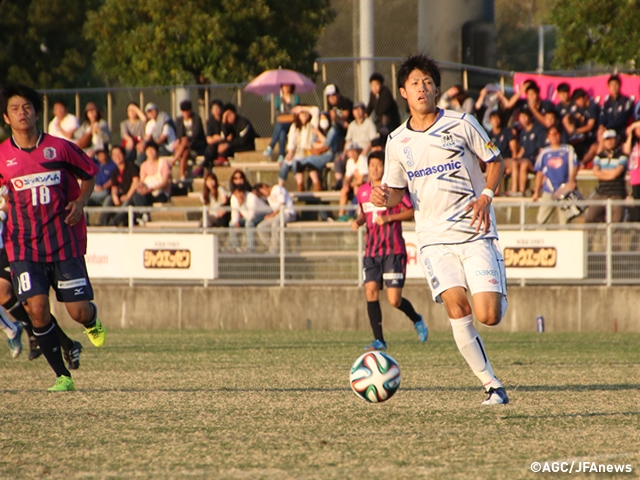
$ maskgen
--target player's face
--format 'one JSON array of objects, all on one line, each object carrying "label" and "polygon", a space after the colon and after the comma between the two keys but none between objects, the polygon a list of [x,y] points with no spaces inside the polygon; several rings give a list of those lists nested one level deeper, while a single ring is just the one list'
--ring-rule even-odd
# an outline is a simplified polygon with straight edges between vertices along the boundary
[{"label": "player's face", "polygon": [[18,96],[14,96],[9,99],[7,106],[7,113],[4,113],[4,119],[6,123],[10,125],[11,129],[17,131],[28,131],[34,129],[38,118],[33,105],[28,99]]},{"label": "player's face", "polygon": [[416,69],[410,73],[404,86],[400,90],[402,97],[406,99],[410,110],[412,114],[426,114],[436,112],[436,98],[440,93],[440,88],[436,86],[431,76]]},{"label": "player's face", "polygon": [[384,165],[379,159],[375,158],[371,158],[369,162],[369,176],[372,181],[377,182],[381,180],[383,176],[384,170]]}]

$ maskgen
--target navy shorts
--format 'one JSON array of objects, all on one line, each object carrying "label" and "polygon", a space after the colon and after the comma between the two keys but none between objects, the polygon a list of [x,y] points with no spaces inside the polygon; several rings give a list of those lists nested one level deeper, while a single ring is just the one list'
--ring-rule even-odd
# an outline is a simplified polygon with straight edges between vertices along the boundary
[{"label": "navy shorts", "polygon": [[88,300],[93,300],[93,292],[86,269],[84,257],[55,262],[41,263],[43,262],[19,261],[11,262],[12,278],[14,288],[19,300],[23,302],[34,296],[42,294],[48,295],[51,287],[55,290],[57,301],[62,302],[74,302]]},{"label": "navy shorts", "polygon": [[388,256],[378,257],[364,257],[364,271],[365,283],[374,282],[380,284],[384,281],[386,288],[403,288],[405,280],[407,256],[400,254],[393,254]]}]

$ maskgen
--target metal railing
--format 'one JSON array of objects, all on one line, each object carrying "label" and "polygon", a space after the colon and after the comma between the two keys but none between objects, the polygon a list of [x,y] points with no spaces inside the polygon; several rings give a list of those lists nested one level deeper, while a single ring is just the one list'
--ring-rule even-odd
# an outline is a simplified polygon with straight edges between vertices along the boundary
[{"label": "metal railing", "polygon": [[[94,219],[98,213],[113,212],[126,212],[128,219],[126,227],[89,227],[90,232],[133,234],[150,233],[166,233],[215,234],[218,239],[218,278],[208,284],[248,285],[331,284],[345,284],[362,285],[362,261],[365,244],[365,227],[353,232],[349,222],[318,221],[323,218],[336,216],[338,205],[295,206],[300,220],[285,226],[283,209],[276,229],[264,231],[260,227],[235,229],[226,227],[206,228],[208,211],[205,207],[127,207],[121,210],[115,207],[87,208],[88,215]],[[616,200],[587,200],[573,203],[579,206],[604,206],[607,218],[601,223],[589,224],[576,222],[562,225],[556,223],[537,225],[535,219],[539,207],[543,205],[558,206],[555,202],[532,202],[527,199],[501,199],[494,202],[499,231],[533,231],[583,230],[586,236],[586,272],[584,280],[518,280],[519,284],[593,284],[610,286],[614,284],[640,284],[640,223],[626,222],[612,223],[612,209],[617,206],[640,208],[640,201]],[[150,222],[137,224],[136,218],[143,214],[150,215]],[[162,215],[168,212],[181,220],[161,220]],[[357,206],[349,204],[346,211],[354,213]],[[276,235],[275,250],[269,247],[273,245],[271,235]],[[404,230],[412,230],[413,224],[407,223]],[[135,279],[122,279],[132,284]]]}]

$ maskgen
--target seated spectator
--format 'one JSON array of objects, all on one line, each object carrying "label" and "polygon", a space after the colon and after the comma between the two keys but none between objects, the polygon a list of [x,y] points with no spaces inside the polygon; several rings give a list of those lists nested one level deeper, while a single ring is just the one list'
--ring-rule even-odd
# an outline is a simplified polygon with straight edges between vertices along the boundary
[{"label": "seated spectator", "polygon": [[558,114],[558,118],[562,120],[572,106],[572,102],[570,93],[571,89],[569,83],[563,82],[557,86],[556,91],[558,102],[555,107],[555,109]]},{"label": "seated spectator", "polygon": [[95,151],[107,149],[111,138],[111,134],[107,122],[102,117],[101,113],[94,102],[88,102],[85,107],[85,119],[80,128],[75,131],[74,135],[76,144],[85,151],[88,156],[93,157]]},{"label": "seated spectator", "polygon": [[[302,110],[294,116],[294,121],[289,130],[288,137],[287,153],[281,165],[279,176],[278,184],[283,186],[291,169],[296,173],[295,169],[296,167],[295,162],[309,155],[312,149],[313,133],[312,114],[307,110]],[[302,188],[301,182],[299,186],[299,192]]]},{"label": "seated spectator", "polygon": [[522,127],[519,137],[519,151],[513,163],[511,180],[512,184],[512,192],[516,187],[515,196],[523,196],[526,192],[528,177],[528,173],[534,173],[534,162],[538,155],[539,149],[544,146],[546,136],[546,132],[543,127],[534,123],[533,114],[530,110],[524,110],[519,114],[520,123]]},{"label": "seated spectator", "polygon": [[327,164],[333,160],[338,149],[338,141],[336,129],[331,124],[330,115],[326,112],[322,112],[320,115],[318,128],[313,128],[313,142],[311,146],[311,155],[306,156],[299,160],[295,166],[297,190],[302,192],[303,186],[303,173],[305,169],[309,168],[309,177],[312,182],[314,191],[322,191],[322,181],[320,176]]},{"label": "seated spectator", "polygon": [[464,89],[462,85],[454,85],[442,94],[438,102],[438,108],[453,110],[462,113],[466,113],[472,115],[475,113],[475,102]]},{"label": "seated spectator", "polygon": [[[580,165],[573,146],[561,143],[561,134],[558,126],[552,125],[547,132],[549,146],[541,149],[535,164],[536,177],[534,191],[532,197],[533,202],[540,199],[544,202],[553,202],[553,193],[565,186],[569,192],[576,189],[576,180]],[[567,223],[567,217],[560,208],[549,205],[541,205],[538,211],[537,218],[537,224],[546,224],[555,208],[558,218],[558,223],[563,225]]]},{"label": "seated spectator", "polygon": [[374,122],[381,135],[386,136],[400,125],[400,115],[398,105],[390,89],[384,83],[384,76],[376,72],[371,75],[369,82],[371,91],[369,101],[366,109],[366,113]]},{"label": "seated spectator", "polygon": [[[511,127],[502,127],[501,113],[495,109],[490,115],[491,128],[488,133],[490,138],[499,149],[503,156],[505,164],[505,178],[512,174],[514,166],[517,164],[518,149],[518,140],[514,136]],[[511,187],[512,193],[517,193],[517,185],[512,181]],[[486,162],[480,162],[481,167]]]},{"label": "seated spectator", "polygon": [[210,115],[207,120],[206,131],[206,141],[207,145],[205,149],[203,164],[197,167],[192,173],[192,177],[199,177],[203,174],[205,169],[211,169],[218,156],[218,145],[225,142],[223,135],[223,125],[222,118],[224,105],[220,99],[214,99],[210,104]]},{"label": "seated spectator", "polygon": [[[563,127],[557,112],[556,110],[550,110],[544,113],[544,122],[543,126],[546,131],[553,126],[557,127],[561,135],[561,143],[564,144],[570,143],[568,141],[568,136]],[[550,143],[548,136],[545,141],[544,146],[548,146]]]},{"label": "seated spectator", "polygon": [[243,171],[237,168],[232,174],[229,180],[229,190],[230,192],[237,188],[241,188],[247,191],[252,190],[252,187]]},{"label": "seated spectator", "polygon": [[[627,193],[625,176],[628,165],[628,157],[617,147],[618,137],[616,130],[608,129],[602,134],[602,147],[594,160],[593,173],[599,181],[596,191],[590,198],[597,200],[607,199],[620,200],[624,199]],[[605,222],[606,218],[606,205],[590,205],[586,211],[585,223]],[[624,206],[616,205],[611,208],[611,222],[616,223],[622,222],[624,215]]]},{"label": "seated spectator", "polygon": [[135,160],[136,156],[136,145],[143,140],[145,133],[146,117],[136,102],[131,102],[126,106],[127,120],[121,121],[120,128],[122,145],[125,150],[127,160]]},{"label": "seated spectator", "polygon": [[252,253],[255,247],[255,235],[254,228],[262,221],[268,210],[268,205],[250,190],[245,190],[243,187],[239,186],[233,189],[231,193],[231,219],[229,225],[231,228],[229,232],[229,247],[239,250],[238,230],[243,227],[247,228],[246,239],[246,250]]},{"label": "seated spectator", "polygon": [[599,120],[599,124],[605,129],[610,129],[615,130],[618,136],[624,140],[626,129],[633,115],[633,103],[629,97],[620,94],[621,80],[618,75],[613,75],[609,77],[607,85],[609,90],[609,95],[606,99],[600,111]]},{"label": "seated spectator", "polygon": [[174,150],[173,163],[179,162],[181,180],[185,179],[187,164],[189,158],[195,159],[196,156],[203,155],[206,147],[206,140],[202,122],[198,114],[192,111],[192,104],[190,100],[183,100],[180,104],[181,116],[178,117],[176,123],[176,132],[177,142]]},{"label": "seated spectator", "polygon": [[572,95],[572,105],[569,109],[568,113],[562,118],[562,124],[568,136],[568,143],[574,146],[579,159],[581,159],[583,166],[588,168],[591,161],[598,150],[597,133],[598,106],[596,102],[590,102],[589,98],[585,90],[581,88],[577,88]]},{"label": "seated spectator", "polygon": [[363,149],[356,143],[347,144],[346,153],[348,160],[346,165],[345,178],[340,193],[340,200],[339,198],[340,209],[338,215],[338,221],[347,221],[352,217],[345,213],[345,207],[349,201],[356,194],[359,187],[367,181],[368,173],[368,162],[367,158],[363,153]]},{"label": "seated spectator", "polygon": [[148,142],[145,152],[147,158],[140,167],[140,181],[132,200],[133,206],[151,206],[155,203],[165,203],[169,201],[171,194],[171,175],[169,163],[165,160],[158,157],[158,146],[152,142]]},{"label": "seated spectator", "polygon": [[138,153],[136,163],[140,166],[145,160],[146,146],[151,143],[157,146],[158,156],[172,156],[176,143],[176,134],[175,125],[169,114],[165,112],[159,112],[157,106],[152,103],[148,103],[145,107],[145,113],[147,117],[147,122],[145,126],[145,133],[143,141],[138,143],[136,147]]},{"label": "seated spectator", "polygon": [[280,207],[284,207],[284,213],[283,224],[285,225],[296,220],[296,213],[294,209],[294,202],[289,192],[282,185],[275,185],[272,187],[263,183],[255,185],[254,189],[259,197],[266,200],[272,212],[267,213],[257,227],[258,234],[261,241],[264,245],[268,246],[268,252],[273,254],[278,252],[279,248],[280,211]]},{"label": "seated spectator", "polygon": [[481,89],[477,100],[474,106],[477,117],[487,132],[491,129],[490,115],[495,111],[500,113],[501,121],[501,125],[507,125],[512,112],[504,110],[503,103],[507,103],[498,85],[491,83]]},{"label": "seated spectator", "polygon": [[108,151],[104,150],[98,150],[94,153],[98,163],[99,170],[95,178],[96,180],[94,188],[88,203],[89,206],[102,206],[111,193],[112,180],[112,176],[117,167],[115,163],[109,157]]},{"label": "seated spectator", "polygon": [[263,153],[265,157],[271,157],[274,147],[278,142],[279,150],[278,162],[282,162],[286,152],[287,140],[287,136],[294,119],[295,108],[300,102],[299,96],[295,94],[295,85],[283,84],[279,95],[274,98],[274,107],[277,114],[275,126],[270,143]]},{"label": "seated spectator", "polygon": [[[116,168],[112,173],[111,180],[111,196],[106,199],[103,205],[106,207],[109,206],[125,207],[131,204],[133,196],[136,191],[139,181],[139,167],[132,161],[126,161],[125,152],[123,148],[119,146],[114,146],[111,151],[111,155]],[[127,212],[122,212],[117,214],[109,213],[104,213],[100,215],[99,225],[103,226],[108,224],[113,226],[126,225],[128,217]]]},{"label": "seated spectator", "polygon": [[[640,200],[640,121],[636,121],[627,128],[626,135],[626,139],[622,149],[623,154],[628,155],[628,166],[630,177],[630,183],[632,191],[633,200]],[[634,222],[640,222],[640,206],[635,206],[630,209],[629,221]]]},{"label": "seated spectator", "polygon": [[339,141],[339,147],[342,148],[347,130],[352,118],[353,103],[351,99],[342,95],[338,87],[334,84],[330,84],[325,87],[324,93],[326,97],[331,121],[336,129]]},{"label": "seated spectator", "polygon": [[222,134],[225,140],[217,145],[217,160],[213,161],[215,166],[224,165],[228,165],[228,158],[232,157],[238,152],[255,150],[255,143],[256,133],[250,121],[246,118],[237,114],[235,105],[229,103],[223,108],[222,127]]},{"label": "seated spectator", "polygon": [[220,184],[215,173],[208,173],[205,177],[202,193],[200,197],[201,203],[208,208],[207,221],[206,227],[225,227],[229,225],[230,217],[230,213],[223,208],[229,205],[229,195],[226,189]]},{"label": "seated spectator", "polygon": [[65,103],[58,101],[53,104],[53,111],[54,117],[49,124],[48,129],[48,134],[57,137],[73,141],[75,132],[80,126],[80,122],[76,116],[68,112]]},{"label": "seated spectator", "polygon": [[544,125],[544,114],[550,110],[555,110],[555,106],[549,101],[540,99],[540,90],[536,83],[529,79],[528,81],[524,82],[522,87],[526,94],[527,99],[520,99],[520,93],[516,93],[508,100],[504,99],[503,101],[505,108],[510,109],[516,108],[520,111],[518,112],[527,111],[531,112],[533,121],[539,125]]}]

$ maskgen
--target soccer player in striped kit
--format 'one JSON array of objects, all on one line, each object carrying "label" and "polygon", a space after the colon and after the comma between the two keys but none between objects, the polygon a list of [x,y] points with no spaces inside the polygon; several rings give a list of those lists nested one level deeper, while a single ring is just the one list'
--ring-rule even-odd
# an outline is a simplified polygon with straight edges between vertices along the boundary
[{"label": "soccer player in striped kit", "polygon": [[[375,188],[371,195],[371,202],[378,206],[393,207],[401,202],[408,186],[415,211],[416,230],[420,245],[420,261],[436,302],[444,304],[452,326],[454,339],[461,354],[484,387],[487,397],[483,405],[506,404],[509,400],[503,385],[495,375],[479,334],[473,324],[473,313],[467,295],[468,289],[473,299],[475,315],[479,322],[489,326],[498,325],[506,311],[506,281],[503,256],[498,244],[492,200],[504,172],[504,161],[498,149],[474,117],[467,114],[437,108],[436,102],[440,92],[440,72],[436,63],[424,55],[417,55],[407,59],[398,70],[399,93],[407,100],[411,117],[390,135],[386,147],[385,171],[381,186]],[[485,181],[478,160],[485,162],[487,177]]]},{"label": "soccer player in striped kit", "polygon": [[12,272],[12,280],[19,300],[24,303],[32,321],[34,334],[43,354],[56,374],[56,383],[49,391],[75,391],[75,384],[62,359],[60,341],[50,314],[49,289],[53,286],[58,300],[64,303],[71,318],[85,327],[85,332],[93,344],[98,347],[104,344],[106,333],[98,317],[97,307],[93,302],[93,291],[88,277],[84,260],[87,239],[86,226],[83,210],[92,192],[98,168],[92,160],[73,143],[47,135],[35,127],[42,108],[42,98],[35,90],[23,85],[5,85],[0,92],[0,107],[5,121],[11,128],[11,136],[0,145],[0,184],[8,189],[8,217],[3,236]]},{"label": "soccer player in striped kit", "polygon": [[360,211],[359,217],[350,224],[355,232],[361,226],[366,224],[367,234],[364,262],[365,288],[367,303],[367,310],[375,340],[364,349],[370,351],[387,349],[382,330],[382,314],[379,302],[379,292],[384,284],[387,288],[387,296],[390,304],[404,313],[413,323],[422,344],[428,339],[428,330],[421,315],[417,313],[410,302],[402,296],[402,289],[405,281],[407,254],[402,233],[402,221],[413,219],[414,210],[409,197],[406,193],[398,205],[390,208],[374,206],[369,199],[373,188],[380,185],[384,169],[384,152],[379,151],[368,154],[368,164],[370,181],[360,186],[357,195]]}]

